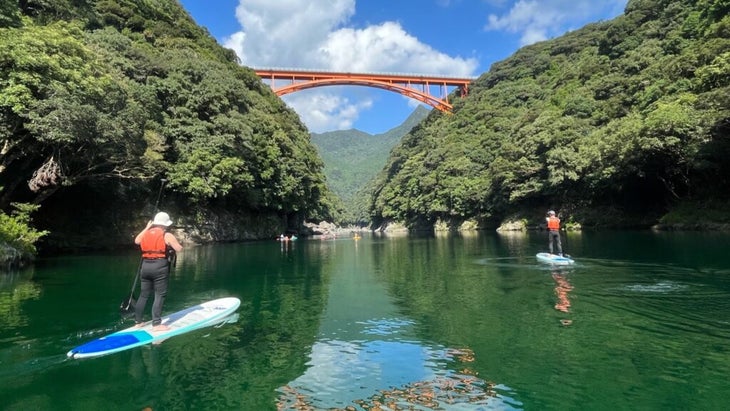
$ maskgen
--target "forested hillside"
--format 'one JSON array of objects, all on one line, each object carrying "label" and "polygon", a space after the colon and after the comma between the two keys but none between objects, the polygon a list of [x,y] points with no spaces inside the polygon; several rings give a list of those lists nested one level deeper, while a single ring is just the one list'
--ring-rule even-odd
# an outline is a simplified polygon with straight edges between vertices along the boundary
[{"label": "forested hillside", "polygon": [[429,114],[429,110],[423,106],[418,106],[402,124],[382,134],[373,135],[356,130],[342,130],[318,134],[312,133],[312,140],[325,164],[324,171],[329,187],[342,201],[344,210],[339,214],[338,219],[340,224],[360,224],[367,225],[370,221],[367,213],[368,195],[362,192],[368,182],[373,179],[384,166],[392,148],[398,144],[403,136],[419,123]]},{"label": "forested hillside", "polygon": [[[394,220],[406,222],[410,227],[431,226],[439,220],[456,225],[472,219],[491,227],[508,218],[525,218],[533,223],[540,220],[548,208],[558,209],[565,218],[587,225],[646,226],[661,220],[715,218],[729,223],[727,208],[730,179],[730,3],[726,0],[630,0],[624,14],[613,20],[589,25],[556,39],[529,46],[493,66],[470,87],[469,97],[455,100],[454,115],[432,114],[423,125],[404,137],[375,183],[370,208],[376,224]],[[716,208],[725,213],[711,214]]]},{"label": "forested hillside", "polygon": [[[35,217],[41,227],[52,230],[49,237],[58,243],[75,242],[77,247],[98,246],[100,242],[129,241],[129,235],[149,218],[163,178],[167,181],[161,203],[174,214],[176,221],[204,239],[235,240],[273,234],[283,225],[300,223],[304,218],[319,219],[328,215],[333,196],[326,187],[322,163],[302,122],[252,71],[239,65],[234,52],[223,48],[202,28],[196,25],[175,0],[29,0],[4,3],[0,10],[0,136],[3,145],[0,154],[0,209],[7,212],[14,201],[41,204]],[[222,222],[223,213],[233,220]]]}]

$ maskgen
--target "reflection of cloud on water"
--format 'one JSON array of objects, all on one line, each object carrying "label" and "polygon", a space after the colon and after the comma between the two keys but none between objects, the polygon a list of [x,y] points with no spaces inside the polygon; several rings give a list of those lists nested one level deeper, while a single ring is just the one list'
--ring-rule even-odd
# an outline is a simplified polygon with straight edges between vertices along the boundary
[{"label": "reflection of cloud on water", "polygon": [[402,385],[412,381],[430,379],[434,372],[426,366],[426,362],[435,356],[433,352],[414,343],[377,341],[353,342],[331,340],[316,342],[313,347],[307,371],[289,385],[301,392],[309,395],[315,403],[321,402],[322,407],[343,406],[350,405],[354,399],[370,397],[376,389]]},{"label": "reflection of cloud on water", "polygon": [[[450,410],[519,409],[518,402],[498,394],[497,390],[509,393],[509,388],[482,380],[463,364],[474,360],[473,351],[466,349],[459,350],[431,347],[413,341],[352,341],[325,340],[314,343],[307,369],[304,374],[279,390],[278,410],[361,410],[380,409],[397,410],[408,409],[431,410]],[[462,368],[458,372],[450,368]]]}]

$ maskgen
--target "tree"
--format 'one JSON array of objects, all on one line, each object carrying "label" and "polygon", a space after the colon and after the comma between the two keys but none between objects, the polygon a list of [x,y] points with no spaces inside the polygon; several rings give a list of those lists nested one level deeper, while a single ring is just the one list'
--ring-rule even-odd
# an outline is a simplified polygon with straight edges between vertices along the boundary
[{"label": "tree", "polygon": [[72,185],[83,179],[109,176],[122,177],[137,177],[145,169],[139,160],[145,149],[143,137],[146,116],[139,104],[128,98],[125,80],[105,74],[104,66],[96,66],[94,54],[81,42],[82,34],[78,27],[61,22],[45,26],[28,25],[17,29],[2,29],[0,44],[0,61],[9,69],[7,78],[0,80],[0,115],[6,127],[2,136],[3,149],[0,153],[0,181],[6,182],[1,207],[13,197],[19,181],[26,179],[35,195],[31,201],[40,203],[62,185]]}]

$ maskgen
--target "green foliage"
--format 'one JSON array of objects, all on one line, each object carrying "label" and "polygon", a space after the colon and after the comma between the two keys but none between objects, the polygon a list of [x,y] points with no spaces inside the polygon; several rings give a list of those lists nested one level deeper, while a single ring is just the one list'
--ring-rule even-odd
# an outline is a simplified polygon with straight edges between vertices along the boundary
[{"label": "green foliage", "polygon": [[719,55],[709,64],[697,69],[696,74],[699,88],[706,91],[730,85],[730,52],[726,52],[720,55]]},{"label": "green foliage", "polygon": [[[13,201],[47,202],[59,193],[70,193],[83,182],[107,182],[83,185],[87,189],[126,190],[128,181],[133,192],[151,181],[168,178],[169,195],[174,195],[181,208],[217,206],[247,212],[326,217],[337,207],[326,186],[322,163],[300,119],[250,70],[239,66],[234,53],[219,46],[206,30],[197,26],[176,1],[112,1],[34,0],[0,8],[0,65],[4,74],[0,79],[0,136],[4,149],[0,155],[0,210]],[[80,194],[91,197],[98,193],[89,192]]]},{"label": "green foliage", "polygon": [[23,198],[21,193],[13,192],[18,178],[30,179],[37,203],[51,195],[62,185],[72,185],[81,180],[97,176],[133,176],[142,172],[144,168],[138,159],[145,149],[141,141],[146,114],[140,104],[128,98],[125,81],[105,72],[105,67],[97,63],[93,52],[84,44],[83,33],[78,26],[63,22],[40,26],[29,23],[17,29],[0,29],[0,60],[8,69],[8,76],[0,80],[0,116],[7,128],[3,140],[6,149],[0,155],[0,178],[6,188],[4,199]]},{"label": "green foliage", "polygon": [[235,157],[222,157],[209,148],[201,148],[192,152],[171,168],[169,175],[170,181],[170,186],[183,188],[194,200],[198,200],[226,195],[230,192],[234,185],[248,185],[254,180],[251,176],[243,173],[243,160]]},{"label": "green foliage", "polygon": [[498,63],[470,87],[470,95],[458,104],[453,115],[431,115],[422,126],[404,137],[373,184],[369,210],[374,221],[400,220],[411,226],[420,222],[500,218],[522,209],[544,208],[546,203],[587,211],[596,206],[625,210],[634,215],[658,215],[674,202],[699,195],[720,196],[730,188],[730,171],[720,159],[728,151],[729,91],[728,1],[724,0],[699,1],[695,4],[673,0],[631,0],[625,14],[609,22],[590,25],[559,38],[523,48],[510,58]]},{"label": "green foliage", "polygon": [[36,205],[13,203],[14,211],[9,215],[0,211],[0,243],[6,244],[14,248],[20,252],[23,257],[28,258],[34,256],[36,251],[36,244],[39,239],[48,234],[48,231],[38,231],[31,226],[32,220],[30,215],[40,207]]},{"label": "green foliage", "polygon": [[685,200],[676,205],[672,210],[660,219],[660,223],[670,225],[682,224],[691,227],[701,227],[705,225],[709,222],[724,224],[730,224],[730,217],[727,212],[728,204],[726,201],[718,200],[705,201],[699,202],[695,201]]},{"label": "green foliage", "polygon": [[335,221],[341,224],[354,224],[367,225],[370,219],[367,211],[369,194],[369,190],[366,186],[385,164],[389,152],[400,140],[404,135],[424,119],[430,111],[424,107],[420,105],[406,120],[403,124],[385,133],[377,135],[371,135],[356,130],[338,131],[312,135],[312,143],[316,146],[325,166],[324,171],[327,178],[327,184],[342,200],[342,211]]},{"label": "green foliage", "polygon": [[0,2],[0,28],[6,27],[17,26],[20,24],[20,14],[17,5],[13,2],[9,1]]}]

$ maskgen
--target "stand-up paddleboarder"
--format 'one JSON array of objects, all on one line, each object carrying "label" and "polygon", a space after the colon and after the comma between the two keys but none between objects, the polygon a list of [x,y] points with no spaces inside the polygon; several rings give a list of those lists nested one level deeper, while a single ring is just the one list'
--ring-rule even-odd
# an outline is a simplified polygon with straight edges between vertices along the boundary
[{"label": "stand-up paddleboarder", "polygon": [[135,324],[142,324],[143,313],[150,293],[154,290],[154,299],[152,307],[152,322],[155,330],[164,330],[169,328],[161,323],[161,313],[167,291],[171,264],[168,258],[168,248],[172,248],[176,252],[182,251],[182,247],[174,235],[166,230],[174,223],[166,212],[159,212],[135,238],[134,243],[140,246],[142,253],[142,262],[140,272],[140,295],[135,307]]}]

